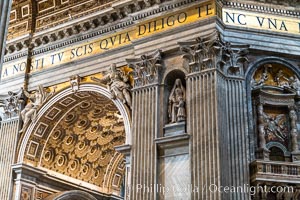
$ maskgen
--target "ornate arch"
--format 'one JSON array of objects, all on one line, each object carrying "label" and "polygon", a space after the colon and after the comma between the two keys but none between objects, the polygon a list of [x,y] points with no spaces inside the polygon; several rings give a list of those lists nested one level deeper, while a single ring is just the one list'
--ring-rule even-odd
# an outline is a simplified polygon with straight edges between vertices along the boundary
[{"label": "ornate arch", "polygon": [[[44,104],[40,109],[37,115],[37,120],[29,125],[24,135],[21,143],[19,149],[18,157],[17,162],[22,164],[25,153],[26,147],[28,144],[30,136],[33,134],[33,130],[39,125],[39,121],[43,115],[45,115],[47,111],[51,108],[55,102],[61,100],[67,96],[74,93],[71,87],[62,91],[55,95]],[[126,137],[126,141],[125,144],[131,144],[131,121],[129,111],[118,99],[114,99],[116,100],[112,100],[120,112],[124,120],[124,124]],[[77,93],[82,92],[93,92],[98,93],[108,98],[110,98],[110,92],[105,88],[99,85],[95,84],[81,84]]]},{"label": "ornate arch", "polygon": [[89,194],[85,192],[77,190],[71,190],[73,191],[62,192],[48,196],[45,200],[68,200],[73,199],[90,200],[97,200],[96,198]]},{"label": "ornate arch", "polygon": [[[63,179],[78,180],[83,185],[87,187],[95,185],[94,189],[107,194],[118,190],[122,182],[125,171],[124,157],[112,148],[116,146],[131,143],[129,109],[122,103],[118,100],[111,100],[109,91],[102,86],[95,84],[88,83],[80,85],[78,90],[74,92],[71,87],[61,91],[48,100],[39,110],[35,121],[30,123],[23,136],[19,148],[18,158],[17,162],[29,165],[35,168],[51,172],[55,176]],[[71,128],[65,128],[62,124],[69,124]],[[78,117],[73,113],[79,113]],[[95,120],[90,120],[91,117]]]},{"label": "ornate arch", "polygon": [[281,150],[284,154],[284,156],[290,156],[290,151],[289,153],[285,146],[280,143],[276,142],[271,142],[266,145],[266,147],[270,150],[272,147],[276,147]]},{"label": "ornate arch", "polygon": [[288,61],[284,59],[277,57],[269,56],[271,57],[266,57],[258,60],[255,62],[251,64],[249,64],[249,68],[247,70],[245,74],[246,74],[247,89],[249,90],[250,89],[250,85],[251,79],[256,70],[261,66],[265,64],[272,63],[280,64],[287,67],[288,68],[294,72],[299,78],[300,76],[300,72],[296,65],[295,65]]}]

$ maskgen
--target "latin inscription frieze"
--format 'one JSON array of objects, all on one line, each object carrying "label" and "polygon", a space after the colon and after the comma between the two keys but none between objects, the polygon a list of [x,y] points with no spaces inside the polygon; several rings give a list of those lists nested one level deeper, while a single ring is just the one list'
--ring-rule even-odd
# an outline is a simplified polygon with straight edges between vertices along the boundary
[{"label": "latin inscription frieze", "polygon": [[[31,74],[32,73],[41,70],[77,60],[102,53],[109,50],[125,45],[130,44],[134,40],[167,30],[210,17],[215,15],[215,3],[212,1],[196,5],[185,10],[179,11],[160,17],[143,22],[138,23],[134,26],[123,31],[90,41],[86,43],[59,50],[53,53],[45,54],[41,54],[32,57],[31,62],[28,67]],[[26,60],[21,62],[4,64],[1,77],[4,79],[20,74],[25,73],[27,66]]]}]

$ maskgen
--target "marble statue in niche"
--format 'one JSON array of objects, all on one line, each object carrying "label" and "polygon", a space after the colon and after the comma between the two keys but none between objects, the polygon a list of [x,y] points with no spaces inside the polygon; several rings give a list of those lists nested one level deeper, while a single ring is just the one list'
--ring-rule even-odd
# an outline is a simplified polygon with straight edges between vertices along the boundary
[{"label": "marble statue in niche", "polygon": [[259,149],[263,149],[267,150],[266,146],[265,131],[265,122],[266,117],[264,112],[263,111],[263,107],[260,103],[260,106],[259,104],[257,108],[258,118],[258,134],[259,146],[258,144]]},{"label": "marble statue in niche", "polygon": [[297,119],[297,114],[295,110],[293,109],[291,109],[289,113],[291,129],[291,146],[292,152],[299,152],[298,142],[297,138],[298,136],[296,123]]},{"label": "marble statue in niche", "polygon": [[171,91],[169,98],[168,106],[168,110],[169,122],[172,123],[181,122],[186,120],[186,98],[185,89],[180,79],[176,79],[175,83]]},{"label": "marble statue in niche", "polygon": [[21,112],[21,116],[23,121],[23,128],[19,131],[22,132],[23,132],[24,127],[27,125],[30,120],[34,121],[36,117],[37,113],[37,112],[40,107],[48,98],[52,96],[55,91],[53,92],[46,92],[42,86],[40,85],[36,91],[32,94],[25,90],[23,91],[25,96],[30,100],[30,101]]},{"label": "marble statue in niche", "polygon": [[120,100],[125,104],[127,104],[131,109],[132,104],[131,95],[130,91],[131,87],[129,83],[129,76],[120,70],[116,69],[116,64],[112,64],[110,67],[110,70],[108,74],[103,77],[104,78],[99,79],[95,77],[92,77],[92,81],[93,80],[97,82],[103,83],[108,85],[108,90],[110,91],[112,100],[113,99],[117,99],[116,98]]}]

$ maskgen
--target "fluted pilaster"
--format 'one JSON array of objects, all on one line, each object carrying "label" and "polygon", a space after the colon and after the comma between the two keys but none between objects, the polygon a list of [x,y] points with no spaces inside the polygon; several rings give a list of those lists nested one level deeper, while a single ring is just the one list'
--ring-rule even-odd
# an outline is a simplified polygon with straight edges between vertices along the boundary
[{"label": "fluted pilaster", "polygon": [[11,194],[13,185],[13,181],[11,165],[14,163],[16,147],[17,143],[19,126],[19,119],[15,118],[17,119],[6,120],[1,122],[0,133],[0,147],[1,145],[0,154],[0,168],[1,166],[0,175],[0,199],[3,200],[11,200]]},{"label": "fluted pilaster", "polygon": [[191,136],[191,156],[192,182],[194,186],[199,188],[199,192],[192,193],[193,199],[221,199],[220,194],[218,193],[213,193],[209,191],[209,186],[213,184],[219,185],[220,181],[219,142],[218,119],[218,115],[216,79],[216,70],[209,70],[193,75],[187,76],[187,99],[189,99],[187,107],[188,109],[188,117],[187,128],[188,132]]},{"label": "fluted pilaster", "polygon": [[155,199],[156,194],[153,189],[155,183],[156,169],[156,149],[154,141],[156,135],[158,119],[156,105],[158,105],[158,86],[150,86],[140,89],[134,90],[132,95],[133,99],[133,119],[132,140],[134,145],[132,147],[132,179],[132,183],[130,199],[135,200],[139,200],[141,199],[146,200]]},{"label": "fluted pilaster", "polygon": [[[246,98],[245,91],[245,81],[241,78],[222,78],[222,82],[219,83],[219,100],[223,111],[221,116],[219,125],[220,127],[222,138],[220,141],[222,151],[221,162],[223,167],[223,185],[234,186],[235,188],[239,187],[243,187],[249,184],[248,156],[249,154],[248,150],[247,123]],[[243,199],[249,199],[249,194],[241,192],[230,192],[224,199],[236,200]]]}]

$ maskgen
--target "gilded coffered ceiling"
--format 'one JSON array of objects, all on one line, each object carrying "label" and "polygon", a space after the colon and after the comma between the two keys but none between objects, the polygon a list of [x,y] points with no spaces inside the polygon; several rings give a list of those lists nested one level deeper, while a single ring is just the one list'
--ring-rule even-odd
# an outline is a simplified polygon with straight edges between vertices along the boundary
[{"label": "gilded coffered ceiling", "polygon": [[114,191],[119,191],[125,169],[125,165],[123,155],[115,151],[114,147],[125,143],[125,131],[122,117],[113,102],[109,99],[97,93],[91,92],[78,92],[68,96],[62,100],[56,102],[42,118],[38,120],[38,124],[30,137],[25,156],[25,163],[69,177],[97,186],[101,192]]}]

